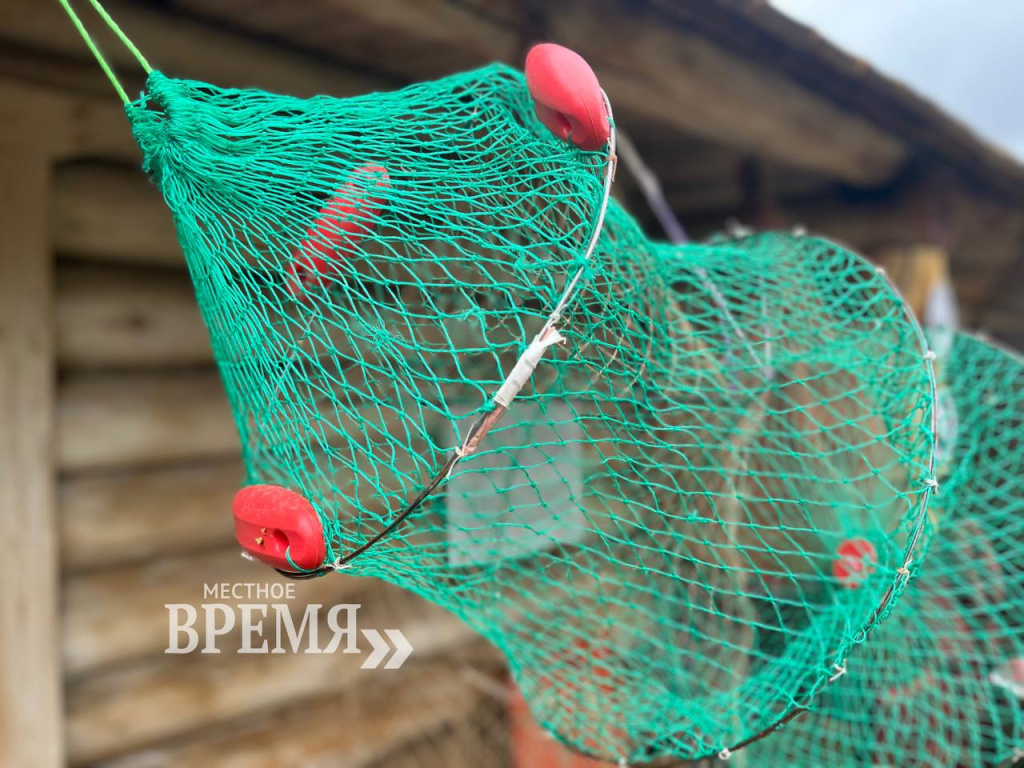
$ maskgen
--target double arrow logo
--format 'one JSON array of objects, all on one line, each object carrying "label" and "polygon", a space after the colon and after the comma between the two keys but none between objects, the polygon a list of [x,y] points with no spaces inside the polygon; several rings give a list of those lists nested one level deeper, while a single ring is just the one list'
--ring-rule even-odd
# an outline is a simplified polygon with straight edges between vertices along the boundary
[{"label": "double arrow logo", "polygon": [[[364,661],[361,666],[362,669],[377,669],[391,650],[391,647],[378,631],[371,629],[361,629],[362,633],[370,643],[372,647],[372,652]],[[383,667],[385,669],[399,669],[414,650],[400,629],[388,629],[383,632],[395,646],[395,652]]]}]

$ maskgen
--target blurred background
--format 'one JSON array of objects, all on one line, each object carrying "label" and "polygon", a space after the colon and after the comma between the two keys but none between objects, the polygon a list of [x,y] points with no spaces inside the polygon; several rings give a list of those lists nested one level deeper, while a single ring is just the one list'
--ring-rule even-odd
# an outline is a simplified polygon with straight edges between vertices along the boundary
[{"label": "blurred background", "polygon": [[[401,670],[359,670],[359,656],[237,655],[238,635],[221,640],[222,655],[166,655],[169,603],[203,603],[203,583],[268,582],[270,571],[241,559],[231,533],[230,501],[241,480],[237,438],[167,209],[144,174],[119,101],[55,0],[5,0],[0,6],[0,542],[0,764],[3,768],[209,766],[264,766],[588,768],[597,764],[564,751],[532,725],[495,652],[452,617],[395,588],[342,576],[300,583],[290,607],[300,616],[306,603],[361,603],[372,627],[401,629],[417,650]],[[156,68],[175,76],[305,95],[352,95],[437,77],[500,59],[520,66],[529,45],[547,39],[574,48],[592,63],[615,108],[616,119],[651,173],[627,156],[615,193],[655,236],[663,233],[642,191],[658,189],[691,238],[738,226],[809,229],[840,241],[883,264],[920,314],[940,284],[954,288],[963,324],[1024,348],[1024,180],[1021,100],[1013,91],[1024,53],[1015,41],[1024,6],[1007,3],[694,0],[113,0],[105,5]],[[85,18],[134,96],[143,86],[138,67],[81,2]]]}]

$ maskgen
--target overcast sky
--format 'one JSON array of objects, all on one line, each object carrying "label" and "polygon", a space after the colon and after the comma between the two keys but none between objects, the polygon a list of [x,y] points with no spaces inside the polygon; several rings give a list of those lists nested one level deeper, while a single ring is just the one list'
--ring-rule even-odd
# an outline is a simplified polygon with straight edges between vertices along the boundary
[{"label": "overcast sky", "polygon": [[771,0],[779,10],[814,28],[839,46],[871,63],[875,68],[906,83],[970,126],[978,133],[1024,160],[1024,0]]}]

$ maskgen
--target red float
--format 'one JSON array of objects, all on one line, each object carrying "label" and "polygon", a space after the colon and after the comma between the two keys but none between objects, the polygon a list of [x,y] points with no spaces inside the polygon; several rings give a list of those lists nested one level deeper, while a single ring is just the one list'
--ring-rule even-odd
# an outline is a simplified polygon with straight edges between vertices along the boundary
[{"label": "red float", "polygon": [[388,172],[383,166],[369,164],[356,169],[320,211],[318,218],[308,230],[305,238],[297,249],[288,270],[289,274],[288,287],[293,294],[298,294],[318,285],[325,286],[335,279],[341,267],[341,258],[345,251],[354,247],[369,232],[383,204],[383,192],[388,188],[390,180]]},{"label": "red float", "polygon": [[244,550],[258,560],[280,570],[293,572],[314,570],[323,565],[326,555],[322,524],[312,505],[300,494],[276,485],[254,485],[241,489],[232,501],[236,540]]},{"label": "red float", "polygon": [[572,50],[547,42],[533,47],[528,54],[525,66],[526,83],[534,102],[537,116],[553,134],[587,151],[599,151],[610,142],[611,126],[602,90],[594,72],[584,59]]}]

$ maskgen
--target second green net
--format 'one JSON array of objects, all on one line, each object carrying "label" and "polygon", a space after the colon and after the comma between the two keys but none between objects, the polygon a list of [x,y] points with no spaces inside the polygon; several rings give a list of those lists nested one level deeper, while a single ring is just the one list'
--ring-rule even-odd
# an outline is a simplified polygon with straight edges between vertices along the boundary
[{"label": "second green net", "polygon": [[877,630],[864,649],[849,660],[847,674],[826,688],[815,710],[751,750],[760,762],[798,767],[883,765],[938,768],[1007,765],[1021,758],[1024,740],[1024,546],[1024,362],[1019,356],[966,333],[957,334],[942,369],[953,401],[941,438],[951,449],[940,492],[933,500],[936,533],[919,578],[909,585],[896,613]]}]

